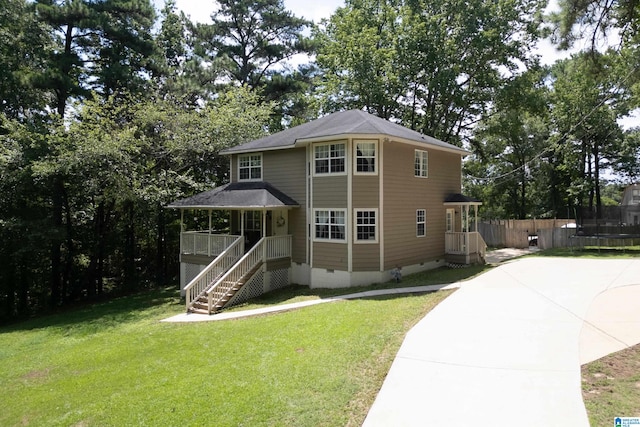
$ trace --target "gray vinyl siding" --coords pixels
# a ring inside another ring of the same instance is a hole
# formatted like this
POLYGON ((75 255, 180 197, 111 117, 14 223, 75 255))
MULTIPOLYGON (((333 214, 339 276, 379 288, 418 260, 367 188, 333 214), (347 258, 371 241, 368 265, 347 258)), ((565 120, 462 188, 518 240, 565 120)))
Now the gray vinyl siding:
POLYGON ((379 176, 365 176, 355 175, 352 182, 353 204, 353 208, 378 208, 380 199, 379 182, 379 176))
POLYGON ((334 270, 347 271, 348 267, 348 247, 346 243, 335 243, 315 242, 313 252, 313 268, 321 268, 334 270))
MULTIPOLYGON (((325 176, 317 176, 313 177, 313 193, 312 200, 313 208, 320 209, 346 209, 348 205, 347 176, 345 175, 325 176)), ((341 243, 317 242, 312 242, 313 246, 313 267, 344 271, 348 271, 348 248, 347 243, 341 243)), ((312 216, 312 232, 314 220, 312 216)), ((349 229, 349 223, 346 228, 349 229)))
POLYGON ((429 178, 419 178, 414 176, 414 149, 426 150, 422 147, 386 141, 383 145, 384 171, 384 248, 385 270, 399 266, 416 264, 444 257, 444 238, 446 225, 444 200, 448 194, 461 192, 461 155, 426 148, 429 154, 428 167, 429 178), (426 209, 426 237, 416 237, 416 213, 418 209, 426 209))
MULTIPOLYGON (((306 263, 306 151, 304 147, 292 149, 262 152, 262 180, 268 182, 295 200, 301 207, 289 209, 288 234, 292 234, 292 261, 300 263, 306 263)), ((231 167, 232 182, 237 182, 237 168, 238 154, 232 156, 231 167)))
POLYGON ((353 245, 353 271, 380 271, 380 244, 359 244, 357 243, 353 245))
POLYGON ((288 233, 292 235, 292 261, 300 263, 306 263, 306 165, 306 148, 296 148, 286 150, 268 151, 263 153, 263 180, 270 183, 296 201, 301 207, 289 209, 289 216, 288 233))
MULTIPOLYGON (((354 209, 379 209, 380 203, 379 175, 354 175, 352 183, 353 205, 354 209)), ((352 237, 354 241, 352 254, 353 260, 352 267, 354 271, 380 271, 380 244, 364 243, 359 243, 355 241, 356 226, 352 223, 352 237)), ((377 221, 378 232, 380 235, 381 211, 378 210, 377 221)), ((355 218, 355 212, 351 213, 355 218)))
POLYGON ((315 176, 313 179, 313 208, 323 208, 342 209, 347 208, 347 196, 348 192, 347 185, 347 175, 341 175, 333 176, 329 175, 327 176, 315 176))

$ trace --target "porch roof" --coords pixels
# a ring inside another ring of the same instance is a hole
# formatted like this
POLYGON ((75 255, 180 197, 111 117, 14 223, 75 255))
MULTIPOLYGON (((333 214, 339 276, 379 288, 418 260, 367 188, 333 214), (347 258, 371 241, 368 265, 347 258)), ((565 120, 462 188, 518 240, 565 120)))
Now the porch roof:
POLYGON ((223 209, 227 210, 250 209, 258 210, 268 208, 287 208, 300 207, 297 202, 267 182, 259 181, 261 182, 235 182, 220 186, 208 191, 197 194, 193 196, 175 201, 168 205, 167 208, 188 209, 223 209))
POLYGON ((445 198, 444 205, 473 205, 477 206, 482 205, 482 202, 478 199, 473 198, 459 193, 451 194, 445 198))

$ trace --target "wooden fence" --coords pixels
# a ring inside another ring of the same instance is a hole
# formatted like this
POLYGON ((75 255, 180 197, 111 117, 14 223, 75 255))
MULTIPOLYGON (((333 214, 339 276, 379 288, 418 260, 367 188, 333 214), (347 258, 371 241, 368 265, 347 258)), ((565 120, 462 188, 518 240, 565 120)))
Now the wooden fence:
POLYGON ((509 228, 504 225, 497 224, 479 223, 477 229, 489 247, 500 247, 523 248, 529 247, 529 234, 528 229, 519 229, 509 228))
POLYGON ((503 247, 524 248, 535 245, 542 249, 569 247, 583 248, 587 246, 602 247, 624 247, 636 245, 640 245, 640 227, 636 226, 594 227, 587 226, 578 228, 562 226, 569 223, 573 224, 574 220, 498 220, 478 223, 478 230, 489 247, 503 247))

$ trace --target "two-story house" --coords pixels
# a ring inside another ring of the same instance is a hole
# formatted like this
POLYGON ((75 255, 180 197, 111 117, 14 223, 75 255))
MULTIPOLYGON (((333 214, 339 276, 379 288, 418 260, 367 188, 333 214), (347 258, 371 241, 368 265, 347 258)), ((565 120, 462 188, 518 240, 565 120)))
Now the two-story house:
POLYGON ((244 295, 243 299, 292 283, 317 287, 347 287, 391 280, 392 273, 407 274, 444 265, 447 261, 464 264, 483 261, 485 245, 477 231, 470 230, 480 202, 461 195, 461 161, 468 151, 358 110, 350 110, 331 114, 311 122, 222 151, 230 157, 231 183, 174 203, 168 207, 182 209, 224 210, 229 212, 229 234, 219 235, 208 231, 183 231, 181 246, 181 281, 191 308, 214 312, 244 295))

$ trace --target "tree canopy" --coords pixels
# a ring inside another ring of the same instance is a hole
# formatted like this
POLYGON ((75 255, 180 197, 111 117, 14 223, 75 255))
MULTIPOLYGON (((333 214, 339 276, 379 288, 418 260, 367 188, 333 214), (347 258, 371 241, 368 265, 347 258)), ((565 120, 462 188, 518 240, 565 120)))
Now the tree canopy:
POLYGON ((168 202, 229 181, 229 160, 218 155, 222 149, 346 108, 358 108, 472 151, 464 163, 464 192, 482 199, 484 217, 516 218, 570 216, 582 205, 597 213, 602 205, 615 201, 616 186, 635 181, 640 177, 640 127, 623 127, 620 120, 640 106, 637 2, 560 1, 561 12, 550 19, 543 18, 544 0, 348 0, 323 22, 315 24, 288 11, 283 0, 217 0, 210 23, 194 23, 169 0, 158 12, 149 0, 0 0, 0 154, 0 321, 110 295, 118 295, 176 282, 179 227, 176 213, 163 208, 168 202), (576 39, 605 33, 620 42, 609 49, 588 49, 546 67, 541 65, 535 48, 552 25, 562 47, 576 39))

